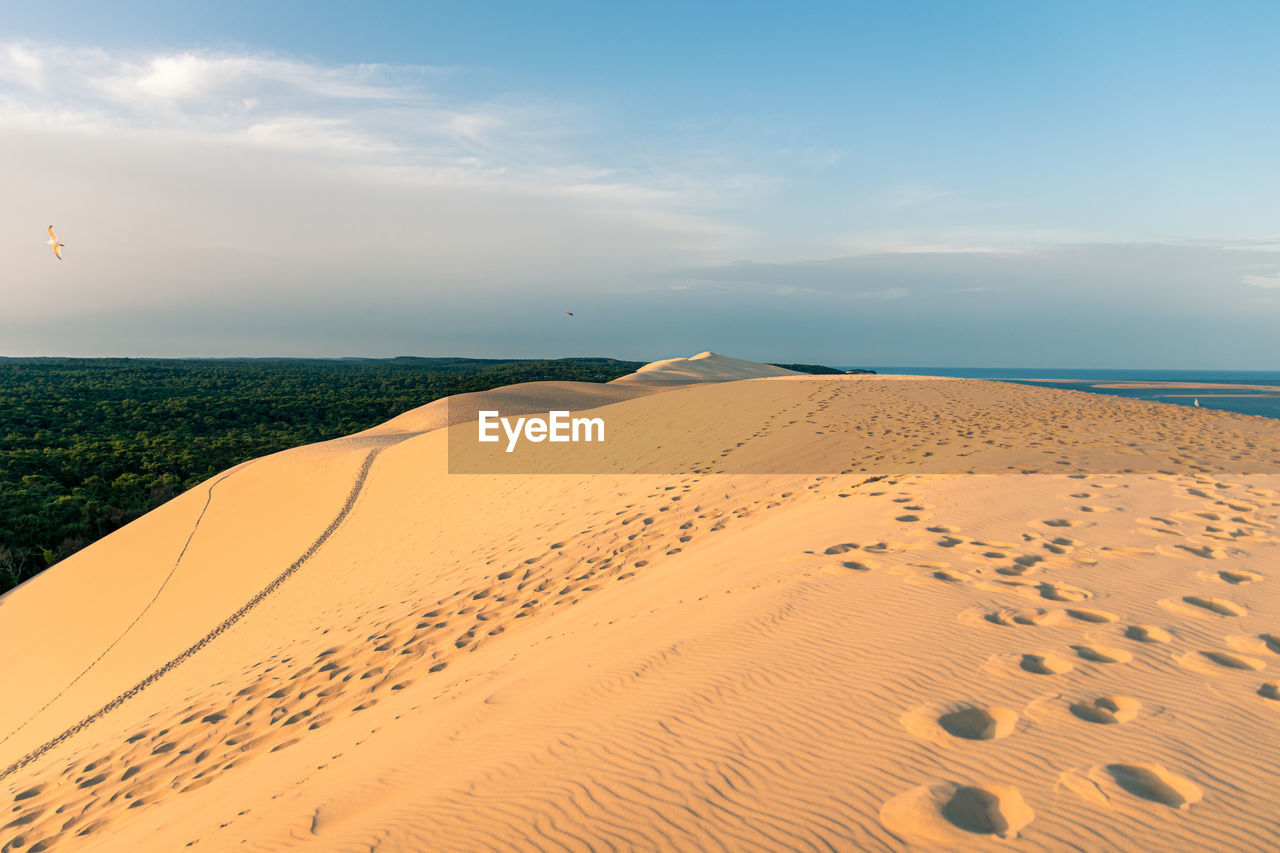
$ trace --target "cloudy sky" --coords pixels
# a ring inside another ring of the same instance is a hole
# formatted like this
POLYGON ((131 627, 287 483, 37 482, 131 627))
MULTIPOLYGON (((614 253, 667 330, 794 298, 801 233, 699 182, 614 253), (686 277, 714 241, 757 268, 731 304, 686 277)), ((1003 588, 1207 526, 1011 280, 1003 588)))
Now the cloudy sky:
POLYGON ((870 365, 1280 369, 1280 65, 1275 58, 1280 6, 1273 3, 740 3, 236 2, 23 5, 4 3, 0 44, 0 355, 609 356, 647 360, 711 349, 746 358, 870 365), (67 246, 60 264, 42 243, 51 222, 67 246))

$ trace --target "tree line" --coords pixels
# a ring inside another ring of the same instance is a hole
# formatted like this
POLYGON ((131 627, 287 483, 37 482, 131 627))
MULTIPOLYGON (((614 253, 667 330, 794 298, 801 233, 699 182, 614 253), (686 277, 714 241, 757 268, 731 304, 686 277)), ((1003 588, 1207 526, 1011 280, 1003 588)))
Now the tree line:
POLYGON ((0 359, 0 594, 219 472, 246 460, 303 444, 335 438, 366 429, 403 412, 449 395, 538 380, 608 381, 636 370, 642 363, 600 358, 509 360, 400 358, 387 360, 0 359))

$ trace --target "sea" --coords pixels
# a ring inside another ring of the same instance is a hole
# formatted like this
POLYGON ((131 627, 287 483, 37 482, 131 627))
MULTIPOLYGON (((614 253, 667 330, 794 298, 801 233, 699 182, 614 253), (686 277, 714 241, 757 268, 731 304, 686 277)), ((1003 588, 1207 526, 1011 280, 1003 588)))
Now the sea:
POLYGON ((1164 404, 1193 406, 1197 399, 1200 407, 1280 419, 1280 371, 1164 370, 1082 369, 931 367, 871 366, 878 374, 930 375, 1002 381, 1045 387, 1059 388, 1140 399, 1164 404), (1098 386, 1112 383, 1191 383, 1274 386, 1271 391, 1252 389, 1173 388, 1168 386, 1151 388, 1107 388, 1098 386))

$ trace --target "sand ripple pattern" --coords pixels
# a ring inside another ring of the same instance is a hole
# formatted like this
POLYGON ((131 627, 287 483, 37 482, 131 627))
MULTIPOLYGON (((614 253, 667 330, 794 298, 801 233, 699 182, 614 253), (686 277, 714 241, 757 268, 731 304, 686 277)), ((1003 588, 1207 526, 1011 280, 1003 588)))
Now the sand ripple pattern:
MULTIPOLYGON (((91 717, 5 771, 11 788, 0 839, 6 851, 121 847, 208 803, 231 803, 240 784, 297 770, 285 783, 309 811, 271 822, 283 803, 253 804, 199 841, 199 849, 559 850, 1130 849, 1267 849, 1280 831, 1274 812, 1280 630, 1272 569, 1280 552, 1280 494, 1274 477, 1198 471, 1196 446, 1185 444, 1168 461, 1175 474, 1090 475, 935 477, 848 469, 838 476, 714 477, 718 459, 703 460, 698 474, 652 476, 595 489, 588 503, 536 478, 497 479, 498 490, 474 489, 462 518, 491 511, 495 494, 526 509, 446 554, 435 546, 444 533, 415 505, 405 547, 318 560, 253 620, 275 618, 318 578, 351 580, 376 571, 377 584, 297 600, 321 605, 306 632, 234 659, 196 690, 145 720, 119 714, 95 729, 91 724, 210 643, 292 576, 344 524, 362 531, 394 466, 381 464, 358 515, 348 519, 378 451, 368 453, 345 505, 305 555, 208 636, 91 717), (355 759, 365 741, 384 763, 364 766, 355 759), (526 690, 513 675, 543 674, 526 690)), ((716 452, 728 460, 784 431, 847 431, 830 387, 814 382, 814 392, 716 452)), ((906 432, 887 413, 855 424, 870 440, 885 432, 922 458, 941 450, 924 404, 906 432)), ((958 450, 981 462, 994 440, 941 412, 946 432, 964 429, 958 450)), ((1044 439, 1044 466, 1069 449, 1044 439)), ((206 672, 207 654, 169 684, 206 672)))

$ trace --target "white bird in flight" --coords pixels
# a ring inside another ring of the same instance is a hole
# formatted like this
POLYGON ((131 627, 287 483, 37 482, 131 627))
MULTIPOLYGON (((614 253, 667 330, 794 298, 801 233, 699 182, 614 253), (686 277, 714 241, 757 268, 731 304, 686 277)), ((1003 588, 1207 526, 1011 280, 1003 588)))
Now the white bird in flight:
POLYGON ((49 240, 45 241, 45 245, 50 245, 56 257, 61 261, 62 258, 60 249, 65 245, 59 241, 52 225, 48 226, 48 232, 50 236, 49 240))

